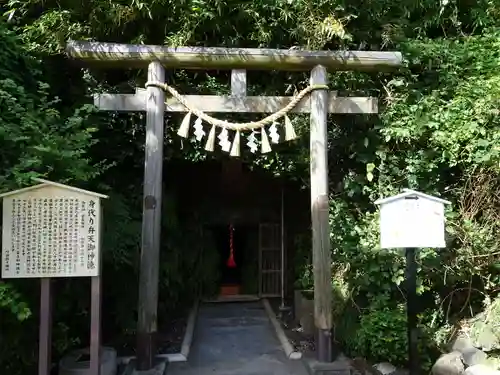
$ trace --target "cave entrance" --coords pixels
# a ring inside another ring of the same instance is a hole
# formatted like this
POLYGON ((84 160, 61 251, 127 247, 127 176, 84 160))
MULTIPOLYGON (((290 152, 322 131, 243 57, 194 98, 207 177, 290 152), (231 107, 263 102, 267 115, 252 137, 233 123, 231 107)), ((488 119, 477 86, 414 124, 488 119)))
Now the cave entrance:
POLYGON ((219 297, 226 297, 243 295, 252 296, 257 296, 259 293, 259 280, 258 225, 235 225, 228 224, 224 225, 216 225, 208 228, 212 233, 219 257, 219 275, 220 273, 219 297), (232 261, 230 260, 232 252, 232 261))

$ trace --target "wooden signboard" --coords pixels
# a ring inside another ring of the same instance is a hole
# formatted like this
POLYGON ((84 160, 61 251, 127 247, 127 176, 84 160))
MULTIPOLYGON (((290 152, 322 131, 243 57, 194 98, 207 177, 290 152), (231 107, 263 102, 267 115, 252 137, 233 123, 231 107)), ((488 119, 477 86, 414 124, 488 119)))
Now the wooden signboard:
POLYGON ((23 191, 12 192, 3 197, 2 263, 2 278, 90 277, 99 275, 99 262, 100 200, 98 195, 49 184, 42 184, 23 191))
POLYGON ((41 278, 39 350, 39 375, 49 375, 51 371, 51 343, 52 305, 51 278, 64 277, 91 277, 92 283, 91 289, 90 368, 90 375, 99 375, 100 367, 100 321, 101 289, 100 273, 101 263, 101 199, 108 196, 41 179, 36 179, 38 185, 1 194, 3 201, 2 249, 1 260, 1 278, 41 278))

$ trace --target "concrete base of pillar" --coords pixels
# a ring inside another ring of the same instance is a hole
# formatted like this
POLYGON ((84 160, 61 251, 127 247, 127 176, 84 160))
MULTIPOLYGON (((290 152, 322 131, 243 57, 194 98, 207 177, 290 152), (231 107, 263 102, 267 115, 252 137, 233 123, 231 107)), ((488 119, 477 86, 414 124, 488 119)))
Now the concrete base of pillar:
POLYGON ((167 359, 159 357, 157 357, 155 362, 155 366, 151 369, 142 371, 136 370, 136 363, 135 358, 129 361, 120 375, 166 375, 167 371, 168 363, 167 359))
POLYGON ((342 355, 340 355, 335 361, 331 362, 321 362, 315 359, 309 359, 305 361, 305 365, 310 375, 357 375, 358 371, 352 367, 351 363, 347 358, 342 355))

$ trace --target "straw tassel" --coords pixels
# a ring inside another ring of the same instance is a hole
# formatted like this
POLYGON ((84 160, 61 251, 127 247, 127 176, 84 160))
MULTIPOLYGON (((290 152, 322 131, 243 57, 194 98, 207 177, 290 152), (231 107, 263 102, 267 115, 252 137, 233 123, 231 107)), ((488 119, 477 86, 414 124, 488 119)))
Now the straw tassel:
POLYGON ((214 150, 215 138, 216 131, 216 127, 214 126, 213 125, 209 133, 207 141, 205 146, 205 150, 211 152, 215 151, 214 150))
POLYGON ((233 142, 232 148, 229 156, 238 157, 240 156, 240 131, 236 131, 236 133, 233 142))
POLYGON ((261 152, 263 153, 267 153, 271 152, 271 148, 268 137, 264 126, 261 129, 261 152))
POLYGON ((298 137, 297 136, 292 123, 288 116, 286 114, 285 116, 285 139, 286 141, 290 141, 295 139, 298 137))
POLYGON ((191 112, 188 112, 185 116, 177 133, 180 136, 184 138, 188 138, 191 115, 191 112))

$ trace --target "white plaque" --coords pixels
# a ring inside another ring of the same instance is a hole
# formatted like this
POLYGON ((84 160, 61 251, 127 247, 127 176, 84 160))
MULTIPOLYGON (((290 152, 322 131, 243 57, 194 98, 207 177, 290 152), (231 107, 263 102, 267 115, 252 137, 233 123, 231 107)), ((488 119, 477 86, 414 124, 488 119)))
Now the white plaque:
POLYGON ((98 276, 100 272, 100 196, 78 189, 66 188, 62 185, 45 184, 11 193, 7 193, 3 198, 2 259, 2 278, 37 278, 98 276))
POLYGON ((381 248, 442 248, 446 246, 445 241, 445 228, 444 205, 447 201, 420 193, 413 191, 409 191, 399 195, 381 200, 375 203, 380 204, 380 222, 381 248))

